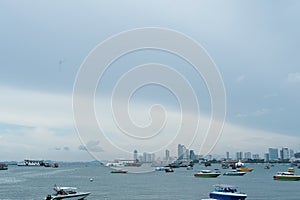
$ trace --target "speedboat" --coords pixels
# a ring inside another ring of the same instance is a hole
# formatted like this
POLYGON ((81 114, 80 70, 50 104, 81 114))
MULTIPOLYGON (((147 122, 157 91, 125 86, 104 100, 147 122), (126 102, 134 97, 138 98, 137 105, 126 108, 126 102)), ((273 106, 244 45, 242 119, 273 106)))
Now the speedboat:
POLYGON ((76 192, 77 188, 73 187, 59 187, 55 185, 54 188, 53 188, 56 193, 51 195, 49 195, 44 199, 47 200, 59 200, 63 199, 82 200, 90 194, 90 192, 76 192))
POLYGON ((214 171, 214 172, 210 170, 202 170, 197 173, 193 175, 196 177, 207 178, 215 178, 219 176, 220 175, 222 174, 218 171, 214 171))
POLYGON ((292 172, 292 173, 296 171, 293 169, 295 168, 292 167, 288 168, 288 172, 292 172))
POLYGON ((127 173, 128 171, 121 169, 117 170, 114 170, 110 172, 112 173, 127 173))
POLYGON ((171 168, 165 168, 165 172, 168 173, 173 172, 175 171, 171 168))
POLYGON ((246 172, 239 171, 235 170, 231 170, 226 172, 222 175, 227 176, 242 176, 246 174, 246 172))
POLYGON ((166 171, 164 170, 168 168, 165 167, 157 167, 156 166, 155 171, 166 171))
POLYGON ((214 191, 212 191, 209 195, 210 198, 221 200, 243 200, 247 198, 247 195, 238 191, 236 186, 229 185, 223 184, 216 184, 215 187, 214 191))
POLYGON ((275 180, 290 181, 299 181, 300 179, 300 175, 295 175, 294 173, 290 172, 277 172, 277 174, 273 176, 274 181, 275 180))
POLYGON ((0 170, 7 170, 8 168, 9 167, 5 164, 0 163, 0 170))
POLYGON ((235 164, 235 169, 236 167, 237 171, 244 172, 249 172, 253 171, 253 168, 247 168, 244 163, 243 164, 240 160, 236 163, 235 164))

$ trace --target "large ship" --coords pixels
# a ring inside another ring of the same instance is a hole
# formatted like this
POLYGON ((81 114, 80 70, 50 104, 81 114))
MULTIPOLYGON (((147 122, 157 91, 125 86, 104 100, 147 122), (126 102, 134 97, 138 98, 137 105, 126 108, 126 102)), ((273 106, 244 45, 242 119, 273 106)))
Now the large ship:
POLYGON ((18 166, 43 166, 45 165, 44 160, 35 160, 25 159, 24 161, 20 162, 17 163, 18 166))

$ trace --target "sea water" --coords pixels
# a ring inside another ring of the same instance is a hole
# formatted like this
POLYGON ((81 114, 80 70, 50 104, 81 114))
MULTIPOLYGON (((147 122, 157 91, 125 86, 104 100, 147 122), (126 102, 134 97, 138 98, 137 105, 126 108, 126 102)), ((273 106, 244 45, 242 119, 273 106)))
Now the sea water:
MULTIPOLYGON (((273 180, 273 176, 278 171, 287 171, 289 165, 276 165, 268 169, 264 169, 264 164, 248 164, 247 167, 251 167, 255 170, 240 177, 225 176, 221 175, 216 178, 200 178, 194 177, 194 173, 202 169, 212 169, 219 168, 221 172, 225 172, 225 169, 221 169, 221 165, 215 164, 207 168, 201 165, 195 165, 194 170, 186 170, 186 168, 176 168, 174 173, 166 173, 163 171, 156 171, 148 173, 138 173, 116 174, 110 173, 112 169, 96 164, 83 164, 61 164, 58 168, 9 166, 9 169, 0 171, 0 200, 40 200, 45 198, 48 194, 52 194, 54 184, 61 186, 70 186, 77 187, 79 191, 87 191, 92 193, 85 199, 90 200, 150 200, 179 200, 183 199, 190 200, 199 200, 203 198, 208 198, 209 192, 213 190, 213 184, 229 184, 238 186, 240 191, 245 192, 248 196, 247 200, 293 200, 300 199, 299 191, 300 185, 300 181, 277 181, 273 180)), ((300 169, 296 169, 295 173, 300 175, 300 169)))

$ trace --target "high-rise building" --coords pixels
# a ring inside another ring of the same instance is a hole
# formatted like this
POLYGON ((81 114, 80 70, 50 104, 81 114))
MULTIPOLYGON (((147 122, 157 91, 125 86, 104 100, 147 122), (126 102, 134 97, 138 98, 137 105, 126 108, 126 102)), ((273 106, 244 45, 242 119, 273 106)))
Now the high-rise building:
POLYGON ((189 160, 189 156, 190 158, 189 153, 189 149, 185 148, 184 150, 185 150, 183 158, 183 160, 189 160))
POLYGON ((135 150, 134 149, 133 156, 134 161, 138 161, 138 152, 139 151, 135 150))
POLYGON ((281 159, 284 160, 290 159, 289 150, 289 149, 285 147, 283 148, 282 149, 282 155, 281 159))
POLYGON ((236 152, 236 159, 238 160, 242 160, 243 158, 243 152, 236 152))
POLYGON ((294 156, 294 152, 291 148, 290 150, 290 158, 293 158, 294 156))
POLYGON ((167 148, 165 151, 165 159, 166 161, 170 160, 170 152, 167 148))
POLYGON ((226 159, 229 160, 230 158, 230 156, 229 152, 226 152, 226 159))
POLYGON ((278 154, 278 149, 276 148, 269 148, 269 160, 272 161, 277 161, 279 157, 278 154))
POLYGON ((156 158, 155 157, 155 153, 151 153, 153 154, 149 154, 151 155, 151 159, 150 162, 154 162, 156 158))
POLYGON ((197 160, 197 158, 193 150, 190 150, 190 160, 197 160))
POLYGON ((253 156, 252 156, 254 160, 260 159, 259 158, 259 154, 253 154, 253 156))
POLYGON ((178 144, 178 160, 183 160, 183 155, 185 151, 184 150, 185 146, 184 148, 184 145, 178 144))
POLYGON ((245 152, 244 154, 244 158, 247 159, 251 159, 251 152, 245 152))
POLYGON ((270 158, 269 160, 269 153, 265 153, 264 156, 264 160, 265 162, 269 162, 270 158))

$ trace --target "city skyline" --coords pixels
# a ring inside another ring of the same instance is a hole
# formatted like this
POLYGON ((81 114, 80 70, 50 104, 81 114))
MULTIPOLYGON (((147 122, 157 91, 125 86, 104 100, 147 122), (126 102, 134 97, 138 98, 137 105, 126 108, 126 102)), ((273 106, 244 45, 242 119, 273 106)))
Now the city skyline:
POLYGON ((266 162, 273 161, 290 161, 290 159, 296 159, 294 158, 300 159, 300 156, 293 156, 297 153, 299 154, 300 152, 295 152, 287 147, 277 148, 270 147, 267 149, 267 153, 257 152, 252 152, 246 151, 244 152, 240 151, 232 153, 226 151, 223 156, 211 154, 204 156, 195 154, 193 149, 187 149, 184 144, 178 144, 177 152, 173 152, 173 154, 166 148, 164 156, 157 155, 154 153, 150 153, 144 152, 140 153, 135 149, 133 152, 133 160, 141 162, 167 161, 184 161, 204 159, 210 160, 214 159, 221 160, 263 160, 266 162))

